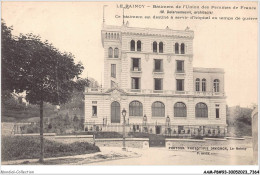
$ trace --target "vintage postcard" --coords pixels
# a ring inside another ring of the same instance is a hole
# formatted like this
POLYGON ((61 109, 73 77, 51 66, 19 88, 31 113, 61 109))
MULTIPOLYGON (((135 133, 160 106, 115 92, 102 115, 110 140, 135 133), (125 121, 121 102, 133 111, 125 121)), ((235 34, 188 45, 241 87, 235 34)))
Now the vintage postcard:
MULTIPOLYGON (((223 167, 212 169, 204 167, 198 172, 206 174, 259 174, 258 159, 258 1, 218 2, 206 1, 190 2, 186 1, 156 2, 108 2, 16 2, 2 1, 1 34, 1 161, 3 168, 0 173, 12 173, 33 174, 47 172, 48 170, 35 171, 28 169, 10 170, 10 165, 78 165, 84 168, 99 165, 194 165, 251 165, 250 169, 239 168, 227 170, 223 167)), ((170 173, 176 173, 172 168, 170 173)), ((83 173, 78 170, 73 173, 83 173)))

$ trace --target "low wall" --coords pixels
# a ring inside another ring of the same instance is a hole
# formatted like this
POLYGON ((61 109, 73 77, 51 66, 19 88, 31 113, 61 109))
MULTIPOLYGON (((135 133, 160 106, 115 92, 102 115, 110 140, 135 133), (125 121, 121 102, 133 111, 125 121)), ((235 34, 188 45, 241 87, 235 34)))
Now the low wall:
MULTIPOLYGON (((40 136, 40 133, 32 133, 24 134, 18 133, 20 134, 15 134, 15 136, 40 136)), ((56 133, 43 133, 44 136, 56 136, 56 133)))
MULTIPOLYGON (((95 142, 96 145, 100 147, 105 147, 103 146, 110 147, 123 147, 123 142, 121 141, 99 141, 95 142)), ((126 147, 139 148, 143 148, 143 141, 126 141, 125 143, 126 147)))

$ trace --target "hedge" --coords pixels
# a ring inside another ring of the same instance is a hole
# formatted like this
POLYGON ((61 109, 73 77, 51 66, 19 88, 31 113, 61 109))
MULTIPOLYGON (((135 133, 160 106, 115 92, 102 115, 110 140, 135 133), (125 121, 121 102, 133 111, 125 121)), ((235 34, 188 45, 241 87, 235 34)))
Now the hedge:
MULTIPOLYGON (((35 159, 39 158, 40 154, 40 138, 38 137, 24 136, 11 136, 7 137, 2 137, 2 146, 1 151, 2 157, 2 161, 12 160, 25 159, 35 159)), ((92 144, 85 142, 75 142, 70 144, 66 144, 44 139, 44 156, 45 158, 52 157, 58 157, 76 155, 93 153, 97 152, 101 152, 100 151, 99 147, 95 146, 92 144)))

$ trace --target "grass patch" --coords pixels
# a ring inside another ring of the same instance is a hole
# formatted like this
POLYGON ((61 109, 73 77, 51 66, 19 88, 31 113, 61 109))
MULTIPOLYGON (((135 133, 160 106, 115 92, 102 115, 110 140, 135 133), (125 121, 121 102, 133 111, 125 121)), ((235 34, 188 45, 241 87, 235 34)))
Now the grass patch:
MULTIPOLYGON (((20 136, 12 136, 10 137, 2 137, 2 148, 1 152, 2 156, 2 161, 14 160, 23 159, 36 159, 40 157, 40 138, 38 137, 20 136)), ((76 142, 69 144, 65 144, 45 139, 44 140, 44 158, 53 157, 71 156, 74 155, 87 154, 91 153, 100 152, 100 151, 99 147, 98 147, 86 142, 76 142)))

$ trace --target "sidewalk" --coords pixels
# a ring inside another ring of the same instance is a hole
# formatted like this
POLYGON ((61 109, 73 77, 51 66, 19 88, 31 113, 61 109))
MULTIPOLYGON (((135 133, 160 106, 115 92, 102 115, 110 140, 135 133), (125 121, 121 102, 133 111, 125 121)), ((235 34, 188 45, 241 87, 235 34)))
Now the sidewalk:
MULTIPOLYGON (((101 152, 99 152, 91 154, 87 154, 71 156, 59 157, 45 158, 44 161, 44 165, 69 165, 67 164, 74 165, 78 165, 107 161, 112 160, 116 160, 128 158, 136 158, 141 156, 142 155, 138 153, 138 149, 134 148, 130 148, 129 147, 127 151, 122 151, 122 148, 118 147, 100 147, 101 152)), ((40 165, 40 164, 37 159, 22 159, 22 160, 2 161, 2 165, 40 165)))

